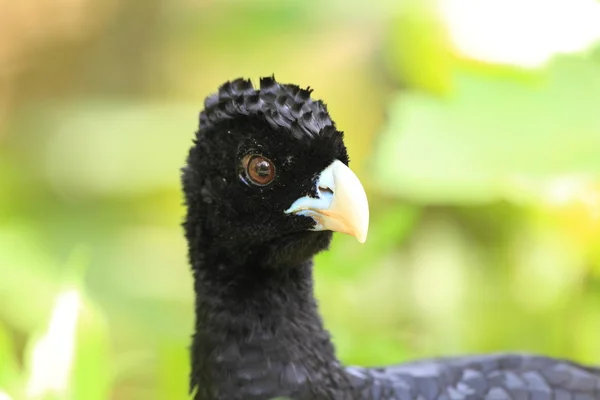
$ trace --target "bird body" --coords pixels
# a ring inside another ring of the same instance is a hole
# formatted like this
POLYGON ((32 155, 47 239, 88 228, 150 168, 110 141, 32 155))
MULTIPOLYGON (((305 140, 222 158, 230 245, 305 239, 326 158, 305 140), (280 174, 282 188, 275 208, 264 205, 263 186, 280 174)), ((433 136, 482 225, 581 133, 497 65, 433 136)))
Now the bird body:
POLYGON ((385 368, 359 368, 349 367, 346 371, 357 378, 352 387, 363 389, 354 397, 358 399, 405 400, 514 400, 593 400, 600 399, 600 369, 586 367, 567 361, 547 357, 525 354, 511 354, 507 353, 426 360, 385 368))
POLYGON ((344 367, 338 360, 329 334, 323 325, 313 293, 313 255, 328 248, 334 230, 353 235, 360 241, 366 240, 368 224, 368 203, 360 181, 348 167, 349 160, 342 138, 322 101, 311 100, 310 92, 295 85, 281 85, 271 78, 262 78, 258 89, 242 78, 222 85, 218 92, 206 99, 197 134, 182 175, 187 213, 184 226, 194 278, 196 323, 191 352, 192 361, 191 384, 195 400, 264 400, 283 396, 297 400, 343 399, 454 400, 464 399, 507 400, 600 400, 600 370, 561 360, 538 356, 501 354, 430 360, 383 368, 344 367))

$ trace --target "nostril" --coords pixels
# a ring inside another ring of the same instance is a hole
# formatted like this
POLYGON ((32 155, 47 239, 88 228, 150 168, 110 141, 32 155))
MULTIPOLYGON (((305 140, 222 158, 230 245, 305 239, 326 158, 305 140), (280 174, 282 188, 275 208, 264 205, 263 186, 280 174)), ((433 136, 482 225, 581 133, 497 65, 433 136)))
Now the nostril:
POLYGON ((319 186, 318 188, 321 193, 325 193, 333 195, 333 190, 327 187, 319 186))

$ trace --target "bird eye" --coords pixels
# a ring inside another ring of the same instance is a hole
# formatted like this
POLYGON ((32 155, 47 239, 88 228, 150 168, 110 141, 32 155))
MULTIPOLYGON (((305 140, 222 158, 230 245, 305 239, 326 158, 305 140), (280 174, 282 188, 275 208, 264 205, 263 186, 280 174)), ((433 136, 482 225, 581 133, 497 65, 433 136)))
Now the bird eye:
POLYGON ((270 160, 263 156, 254 154, 245 156, 242 161, 242 165, 246 178, 255 185, 262 186, 267 185, 273 181, 275 177, 275 169, 274 165, 270 160))

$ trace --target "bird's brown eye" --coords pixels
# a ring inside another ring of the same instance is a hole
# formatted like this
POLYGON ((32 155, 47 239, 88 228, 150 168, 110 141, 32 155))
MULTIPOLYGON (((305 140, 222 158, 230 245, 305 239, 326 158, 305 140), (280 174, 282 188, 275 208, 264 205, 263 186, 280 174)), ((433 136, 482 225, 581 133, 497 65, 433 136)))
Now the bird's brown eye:
POLYGON ((268 159, 260 155, 246 155, 242 161, 242 165, 244 169, 247 179, 255 185, 263 186, 272 182, 275 177, 275 168, 273 163, 268 159))

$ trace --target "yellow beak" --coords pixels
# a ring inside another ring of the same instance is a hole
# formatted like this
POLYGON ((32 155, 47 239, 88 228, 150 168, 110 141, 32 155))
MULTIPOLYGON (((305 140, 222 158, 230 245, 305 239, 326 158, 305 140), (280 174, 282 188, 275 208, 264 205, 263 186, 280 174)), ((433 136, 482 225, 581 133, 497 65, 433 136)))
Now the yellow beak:
POLYGON ((319 174, 316 190, 318 197, 305 196, 296 200, 285 212, 308 216, 314 219, 316 224, 313 230, 329 230, 352 235, 361 243, 365 242, 367 237, 369 221, 369 210, 367 197, 363 187, 357 176, 341 161, 336 160, 319 174))

